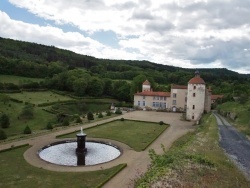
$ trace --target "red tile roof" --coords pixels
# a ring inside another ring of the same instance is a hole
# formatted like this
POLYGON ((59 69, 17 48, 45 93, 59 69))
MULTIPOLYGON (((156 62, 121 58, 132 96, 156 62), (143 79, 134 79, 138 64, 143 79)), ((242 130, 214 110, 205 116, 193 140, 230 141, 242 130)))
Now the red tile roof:
POLYGON ((149 81, 147 80, 143 82, 143 85, 151 85, 149 81))
POLYGON ((189 80, 188 84, 205 84, 205 82, 200 76, 197 76, 193 77, 193 78, 189 80))
POLYGON ((211 95, 211 100, 215 100, 219 98, 223 98, 223 95, 211 95))
POLYGON ((187 86, 181 85, 179 85, 171 84, 171 89, 187 89, 187 86))
POLYGON ((133 95, 146 96, 157 96, 170 97, 170 92, 160 92, 146 91, 142 91, 144 92, 136 93, 133 95))

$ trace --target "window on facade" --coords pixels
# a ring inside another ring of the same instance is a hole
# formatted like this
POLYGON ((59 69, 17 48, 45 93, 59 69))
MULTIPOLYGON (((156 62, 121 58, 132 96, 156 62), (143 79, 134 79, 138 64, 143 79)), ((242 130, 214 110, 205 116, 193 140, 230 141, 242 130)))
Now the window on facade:
POLYGON ((147 98, 145 97, 147 96, 143 96, 143 99, 147 98))
POLYGON ((138 106, 140 106, 140 101, 138 101, 138 106))
POLYGON ((176 100, 173 100, 172 103, 172 105, 176 105, 176 100))
POLYGON ((156 102, 156 107, 159 107, 159 102, 156 102))
POLYGON ((193 86, 193 89, 196 89, 196 86, 193 86))
POLYGON ((195 109, 195 105, 193 105, 193 109, 195 109))
POLYGON ((164 97, 164 100, 166 100, 166 97, 164 97))
POLYGON ((175 93, 173 93, 173 98, 176 98, 177 96, 177 94, 175 93))
POLYGON ((154 101, 153 103, 153 107, 157 106, 156 105, 154 101))
POLYGON ((145 106, 145 101, 143 101, 143 106, 145 106))
POLYGON ((193 114, 192 119, 194 119, 194 115, 193 114))
POLYGON ((193 93, 193 97, 197 96, 196 95, 196 93, 193 93))
POLYGON ((163 97, 160 97, 160 100, 163 100, 163 97))
POLYGON ((187 102, 187 97, 185 97, 185 102, 187 102))

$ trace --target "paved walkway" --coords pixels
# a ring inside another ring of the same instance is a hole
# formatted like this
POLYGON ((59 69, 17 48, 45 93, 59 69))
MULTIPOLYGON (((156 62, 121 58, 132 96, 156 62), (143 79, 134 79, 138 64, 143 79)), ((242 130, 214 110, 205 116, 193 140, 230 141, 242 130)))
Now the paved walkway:
POLYGON ((109 168, 117 165, 123 163, 127 163, 127 167, 124 169, 108 182, 103 186, 108 188, 119 187, 133 187, 133 179, 137 176, 145 172, 146 172, 147 168, 150 163, 150 159, 148 154, 148 150, 152 148, 159 154, 163 153, 161 148, 161 144, 163 144, 167 150, 171 146, 173 142, 183 135, 189 131, 193 131, 194 127, 192 122, 182 121, 180 119, 181 114, 175 113, 171 113, 140 111, 136 111, 134 112, 130 112, 123 115, 105 120, 100 121, 86 125, 84 125, 84 128, 92 127, 102 123, 111 121, 122 117, 126 119, 139 120, 149 121, 154 122, 164 121, 166 123, 170 124, 170 127, 161 134, 145 151, 141 152, 137 152, 128 146, 122 143, 113 140, 101 139, 112 143, 118 146, 123 149, 123 154, 118 158, 108 163, 92 166, 77 167, 73 167, 54 165, 46 162, 42 160, 38 157, 37 151, 44 146, 57 141, 56 136, 59 135, 75 131, 80 130, 81 125, 62 130, 45 135, 40 136, 23 140, 0 145, 0 150, 8 148, 14 145, 15 146, 26 144, 33 146, 24 153, 24 157, 31 165, 49 170, 56 171, 78 172, 87 171, 92 171, 109 168))

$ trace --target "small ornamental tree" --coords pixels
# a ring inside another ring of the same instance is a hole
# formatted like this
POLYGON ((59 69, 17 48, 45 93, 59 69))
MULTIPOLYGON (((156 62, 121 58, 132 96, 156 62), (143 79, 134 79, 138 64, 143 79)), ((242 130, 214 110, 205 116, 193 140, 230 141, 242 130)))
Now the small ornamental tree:
POLYGON ((69 126, 69 119, 68 118, 64 118, 63 123, 62 121, 62 126, 69 126))
POLYGON ((103 118, 103 114, 100 112, 98 116, 98 118, 103 118))
POLYGON ((2 128, 8 128, 10 124, 9 117, 5 114, 3 114, 0 119, 0 123, 2 128))
POLYGON ((107 111, 106 115, 109 116, 111 116, 111 112, 109 111, 107 111))
POLYGON ((115 114, 122 114, 122 112, 119 107, 115 112, 115 114))
POLYGON ((31 134, 32 131, 31 130, 29 126, 27 125, 24 130, 23 133, 26 134, 31 134))
POLYGON ((7 137, 4 131, 2 130, 0 130, 0 140, 3 140, 7 138, 7 137))
POLYGON ((76 119, 76 123, 82 123, 82 120, 79 115, 76 119))
POLYGON ((87 115, 87 119, 90 120, 94 120, 94 117, 92 112, 88 112, 87 115))
POLYGON ((46 126, 47 130, 52 130, 53 128, 52 124, 53 123, 49 122, 47 124, 47 128, 46 126))

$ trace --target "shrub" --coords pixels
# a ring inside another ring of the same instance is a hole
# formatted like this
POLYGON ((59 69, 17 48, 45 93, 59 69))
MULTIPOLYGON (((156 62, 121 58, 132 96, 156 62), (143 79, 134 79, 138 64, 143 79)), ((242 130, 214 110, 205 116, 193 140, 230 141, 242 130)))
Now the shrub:
POLYGON ((8 128, 10 124, 9 117, 5 114, 3 114, 0 119, 0 123, 2 128, 8 128))
POLYGON ((88 112, 87 115, 87 119, 90 120, 94 120, 94 117, 92 112, 88 112))
POLYGON ((106 115, 109 116, 111 116, 111 112, 109 111, 107 111, 106 115))
POLYGON ((162 125, 165 123, 162 121, 160 121, 159 124, 162 125))
POLYGON ((98 118, 103 118, 103 114, 100 112, 98 116, 98 118))
POLYGON ((50 122, 48 122, 47 127, 46 126, 47 130, 52 130, 53 128, 52 123, 50 122))
POLYGON ((69 119, 68 118, 64 118, 63 123, 62 121, 62 126, 69 126, 69 119))
POLYGON ((124 121, 124 118, 121 118, 121 121, 124 121))
POLYGON ((27 125, 24 130, 23 133, 26 134, 31 134, 32 131, 31 130, 29 126, 27 125))
POLYGON ((122 112, 119 107, 115 112, 115 114, 122 114, 122 112))
POLYGON ((7 137, 4 131, 2 130, 0 130, 0 140, 3 140, 7 138, 7 137))
POLYGON ((82 120, 79 115, 76 119, 76 123, 82 123, 82 120))

